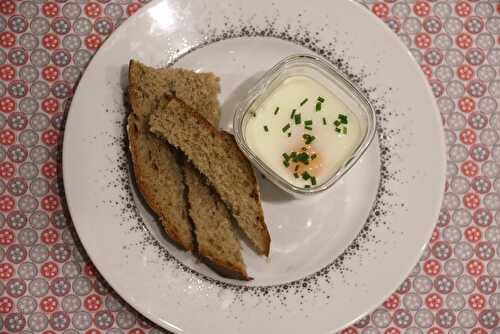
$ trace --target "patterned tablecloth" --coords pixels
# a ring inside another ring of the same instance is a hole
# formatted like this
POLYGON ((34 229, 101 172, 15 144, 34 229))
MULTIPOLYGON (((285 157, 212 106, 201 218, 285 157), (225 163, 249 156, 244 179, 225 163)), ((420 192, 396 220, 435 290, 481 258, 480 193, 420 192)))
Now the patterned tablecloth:
MULTIPOLYGON (((104 40, 120 23, 139 9, 143 3, 134 1, 22 1, 0 0, 0 333, 126 333, 133 334, 161 332, 124 303, 107 285, 86 257, 72 228, 70 218, 65 212, 61 196, 60 152, 64 119, 75 85, 89 60, 104 40)), ((475 1, 398 1, 374 2, 364 0, 367 7, 389 25, 406 44, 426 75, 436 97, 445 127, 448 150, 448 177, 445 197, 438 224, 427 248, 411 274, 394 293, 375 311, 344 331, 348 333, 475 333, 500 333, 500 110, 500 4, 497 0, 475 1)))

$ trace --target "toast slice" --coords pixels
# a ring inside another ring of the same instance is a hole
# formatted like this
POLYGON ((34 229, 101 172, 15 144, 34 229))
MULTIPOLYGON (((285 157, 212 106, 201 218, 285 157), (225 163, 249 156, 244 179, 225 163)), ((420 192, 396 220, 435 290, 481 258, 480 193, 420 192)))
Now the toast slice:
POLYGON ((219 197, 202 181, 203 177, 188 163, 179 162, 175 155, 175 149, 149 132, 148 126, 144 126, 154 108, 163 107, 175 96, 205 117, 212 125, 217 126, 220 116, 220 112, 217 97, 219 90, 218 78, 210 74, 196 74, 189 71, 174 69, 154 69, 132 60, 129 69, 129 94, 133 112, 129 117, 129 140, 137 183, 146 201, 153 211, 158 214, 167 235, 182 248, 196 252, 210 267, 223 276, 236 279, 249 280, 241 254, 241 249, 226 207, 219 197), (193 224, 196 240, 192 239, 191 223, 193 224), (188 211, 191 221, 186 216, 188 211))
MULTIPOLYGON (((233 225, 230 219, 230 215, 224 203, 218 194, 214 192, 210 186, 206 184, 204 176, 197 171, 190 162, 184 161, 183 167, 185 184, 187 189, 188 212, 192 222, 198 256, 210 267, 222 276, 235 279, 244 280, 250 280, 242 257, 240 244, 233 225)), ((218 127, 219 115, 215 117, 205 117, 214 127, 218 127)))
POLYGON ((193 222, 199 256, 213 269, 224 277, 243 280, 249 280, 241 253, 240 244, 231 221, 231 217, 225 205, 214 191, 209 186, 204 183, 203 176, 193 167, 191 163, 186 162, 185 167, 185 179, 188 190, 189 214, 193 222))
POLYGON ((182 168, 177 162, 175 150, 164 142, 149 132, 148 120, 151 113, 154 109, 165 105, 175 96, 179 97, 188 105, 194 109, 203 111, 203 116, 212 122, 218 121, 220 113, 217 98, 220 89, 217 76, 207 73, 200 74, 181 69, 155 69, 144 65, 137 61, 131 60, 129 66, 129 76, 128 97, 132 111, 128 118, 128 138, 136 183, 146 202, 157 215, 168 237, 180 247, 186 250, 192 250, 194 245, 190 221, 188 216, 182 168))
POLYGON ((191 229, 188 217, 186 204, 183 196, 185 189, 181 167, 177 164, 175 153, 173 149, 147 131, 134 114, 130 114, 128 121, 128 132, 129 144, 136 183, 146 202, 159 219, 167 236, 182 249, 189 250, 193 249, 193 242, 191 229))
POLYGON ((232 135, 218 130, 210 124, 210 122, 177 99, 172 99, 164 109, 157 108, 151 115, 149 123, 151 131, 166 140, 172 145, 180 149, 200 172, 206 176, 209 182, 218 193, 227 206, 240 228, 252 243, 258 253, 268 256, 270 247, 270 236, 264 221, 264 217, 260 199, 260 195, 255 175, 250 163, 239 149, 232 135))

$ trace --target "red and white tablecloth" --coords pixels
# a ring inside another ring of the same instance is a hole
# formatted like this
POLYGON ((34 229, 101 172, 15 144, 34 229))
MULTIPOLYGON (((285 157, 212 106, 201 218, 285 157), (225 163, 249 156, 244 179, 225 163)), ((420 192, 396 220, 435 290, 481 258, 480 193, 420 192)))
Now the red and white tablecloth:
MULTIPOLYGON (((61 199, 61 173, 59 162, 65 112, 79 78, 91 57, 106 38, 121 22, 138 10, 145 1, 24 1, 0 0, 0 333, 38 333, 133 334, 162 332, 140 316, 118 297, 98 275, 79 244, 61 199)), ((376 2, 365 0, 366 6, 397 33, 407 46, 427 76, 437 100, 444 124, 448 149, 447 188, 439 220, 429 245, 411 274, 394 293, 375 311, 344 331, 348 333, 427 333, 431 334, 450 333, 500 333, 500 41, 500 4, 497 0, 463 1, 394 1, 376 2)))

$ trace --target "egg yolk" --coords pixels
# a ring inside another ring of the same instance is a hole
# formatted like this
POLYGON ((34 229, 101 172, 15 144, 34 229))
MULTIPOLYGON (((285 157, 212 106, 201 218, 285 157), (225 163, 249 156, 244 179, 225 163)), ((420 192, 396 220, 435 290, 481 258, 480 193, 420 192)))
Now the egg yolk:
POLYGON ((303 152, 307 153, 309 156, 308 164, 304 164, 303 162, 290 162, 288 168, 292 174, 296 173, 300 175, 306 171, 312 176, 316 177, 321 174, 321 171, 323 167, 322 163, 321 154, 311 145, 301 145, 303 146, 294 147, 290 152, 302 153, 303 152), (314 159, 312 158, 314 155, 314 159))

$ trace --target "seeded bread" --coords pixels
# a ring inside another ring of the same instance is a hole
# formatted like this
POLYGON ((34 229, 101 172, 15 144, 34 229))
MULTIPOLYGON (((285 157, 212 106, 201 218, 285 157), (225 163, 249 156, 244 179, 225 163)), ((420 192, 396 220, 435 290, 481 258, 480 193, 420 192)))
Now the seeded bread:
POLYGON ((217 96, 219 89, 218 78, 211 74, 198 74, 190 71, 179 69, 155 69, 144 65, 137 61, 131 60, 129 67, 129 76, 128 97, 132 111, 128 118, 128 137, 136 183, 146 202, 157 215, 168 237, 180 247, 186 250, 192 250, 194 245, 190 221, 188 215, 182 169, 176 160, 176 155, 174 149, 150 133, 148 127, 148 119, 153 109, 166 105, 175 95, 180 98, 193 109, 203 111, 203 116, 212 121, 219 120, 219 110, 217 96))
POLYGON ((225 203, 241 229, 255 247, 260 254, 269 255, 270 241, 270 236, 265 224, 258 186, 250 163, 239 149, 233 137, 229 134, 218 130, 210 124, 211 123, 177 99, 172 99, 164 109, 158 108, 150 115, 150 131, 165 139, 172 145, 180 149, 200 172, 204 174, 225 203))
POLYGON ((208 186, 204 183, 202 175, 188 162, 186 162, 185 169, 185 179, 188 190, 189 213, 194 225, 194 230, 196 238, 199 255, 205 262, 217 272, 223 276, 236 279, 249 280, 241 253, 240 245, 230 219, 231 219, 229 212, 217 194, 208 186))

